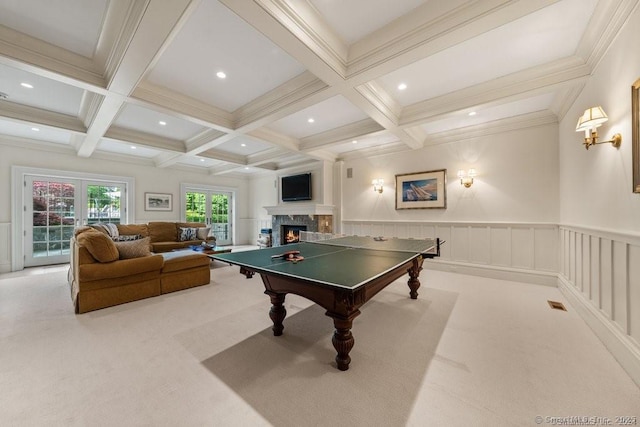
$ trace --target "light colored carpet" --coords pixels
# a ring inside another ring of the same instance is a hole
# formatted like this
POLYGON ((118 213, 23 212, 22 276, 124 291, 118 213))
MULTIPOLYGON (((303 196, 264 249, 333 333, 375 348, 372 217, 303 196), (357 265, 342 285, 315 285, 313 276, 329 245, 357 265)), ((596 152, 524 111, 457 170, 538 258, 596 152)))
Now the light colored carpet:
POLYGON ((331 321, 319 307, 295 295, 287 296, 284 336, 273 337, 268 312, 270 304, 259 278, 245 279, 236 269, 216 262, 210 285, 84 314, 73 314, 64 268, 32 269, 0 276, 0 426, 236 426, 240 425, 309 426, 339 425, 394 426, 510 426, 537 425, 535 417, 561 416, 640 416, 640 391, 570 306, 568 313, 549 309, 547 299, 565 302, 558 289, 434 271, 423 271, 419 300, 409 300, 405 277, 395 282, 365 305, 353 328, 355 340, 350 370, 342 373, 335 368, 331 321))

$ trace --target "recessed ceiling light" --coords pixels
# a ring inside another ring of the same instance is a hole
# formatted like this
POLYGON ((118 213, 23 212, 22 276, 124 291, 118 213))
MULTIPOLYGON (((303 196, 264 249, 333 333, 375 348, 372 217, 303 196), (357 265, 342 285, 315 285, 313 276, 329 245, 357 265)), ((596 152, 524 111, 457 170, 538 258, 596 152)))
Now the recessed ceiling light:
POLYGON ((246 170, 247 170, 251 169, 248 167, 243 168, 246 170))
POLYGON ((40 130, 40 129, 36 127, 32 127, 31 130, 35 132, 39 132, 40 130))
POLYGON ((200 161, 203 162, 206 160, 202 158, 201 157, 200 161))
POLYGON ((313 123, 316 121, 312 118, 310 118, 306 121, 308 121, 308 123, 313 123))
POLYGON ((478 112, 472 111, 467 114, 470 116, 475 116, 477 113, 478 112))
POLYGON ((398 89, 401 90, 401 91, 406 89, 407 87, 408 86, 404 83, 402 83, 398 85, 398 89))
POLYGON ((22 85, 20 86, 27 88, 32 89, 34 86, 28 83, 24 82, 20 84, 22 85))
POLYGON ((219 71, 216 73, 216 77, 217 75, 219 79, 226 79, 227 77, 227 75, 223 72, 225 71, 219 71))
POLYGON ((129 147, 133 150, 134 150, 138 147, 134 146, 129 147))
POLYGON ((247 144, 243 143, 242 142, 241 147, 246 147, 246 145, 247 144))
POLYGON ((166 126, 168 124, 164 121, 159 121, 158 124, 162 126, 166 126))
POLYGON ((359 142, 357 140, 353 140, 352 142, 353 144, 357 144, 359 142))

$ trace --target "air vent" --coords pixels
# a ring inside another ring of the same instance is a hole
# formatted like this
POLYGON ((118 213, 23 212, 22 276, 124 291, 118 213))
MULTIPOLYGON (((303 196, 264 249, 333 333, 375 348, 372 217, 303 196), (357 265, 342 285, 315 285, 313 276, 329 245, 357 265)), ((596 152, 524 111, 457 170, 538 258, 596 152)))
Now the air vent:
POLYGON ((353 169, 351 168, 347 168, 346 173, 347 171, 347 178, 352 178, 353 176, 353 169))
POLYGON ((564 311, 567 311, 564 305, 560 302, 548 300, 548 302, 549 306, 553 309, 564 311))
POLYGON ((8 99, 9 95, 5 93, 1 92, 0 93, 0 99, 8 99))

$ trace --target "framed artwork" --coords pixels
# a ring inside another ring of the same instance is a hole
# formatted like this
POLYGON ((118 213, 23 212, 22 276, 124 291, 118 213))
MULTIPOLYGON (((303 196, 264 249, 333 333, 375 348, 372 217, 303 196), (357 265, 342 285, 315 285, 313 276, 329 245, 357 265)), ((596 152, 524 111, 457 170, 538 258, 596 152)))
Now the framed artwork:
POLYGON ((405 209, 422 209, 437 208, 446 209, 446 169, 414 173, 400 174, 395 176, 396 182, 396 210, 405 209))
POLYGON ((172 194, 164 193, 145 193, 145 211, 172 211, 172 194))
POLYGON ((632 141, 633 175, 633 193, 640 193, 640 78, 634 82, 632 86, 632 141))

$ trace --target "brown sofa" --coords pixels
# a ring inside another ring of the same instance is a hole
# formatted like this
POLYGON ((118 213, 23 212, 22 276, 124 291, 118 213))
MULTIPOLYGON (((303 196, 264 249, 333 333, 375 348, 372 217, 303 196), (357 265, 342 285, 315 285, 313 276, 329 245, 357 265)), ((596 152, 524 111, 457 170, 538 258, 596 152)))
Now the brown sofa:
POLYGON ((159 241, 153 242, 152 238, 168 238, 169 234, 162 234, 159 230, 168 230, 170 224, 177 233, 178 223, 149 223, 150 224, 119 225, 118 229, 125 235, 144 236, 136 240, 116 242, 105 233, 90 227, 84 227, 77 229, 71 241, 71 257, 68 277, 76 313, 81 313, 206 284, 210 283, 210 260, 206 255, 190 250, 174 251, 170 250, 200 243, 201 241, 159 241), (145 227, 149 232, 147 236, 144 232, 145 227))

